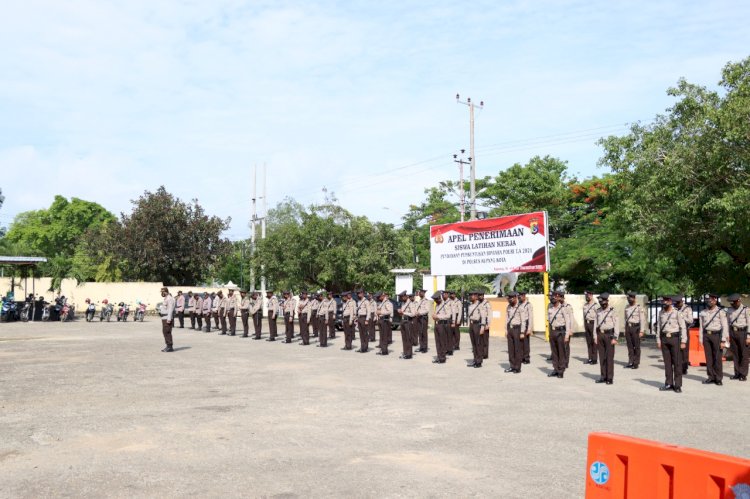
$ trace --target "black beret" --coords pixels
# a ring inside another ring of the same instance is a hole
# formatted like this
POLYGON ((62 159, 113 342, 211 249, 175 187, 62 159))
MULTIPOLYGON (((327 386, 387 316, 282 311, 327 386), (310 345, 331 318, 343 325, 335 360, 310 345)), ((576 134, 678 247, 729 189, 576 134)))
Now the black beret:
POLYGON ((554 295, 564 296, 565 295, 564 291, 560 290, 556 290, 551 293, 554 295))
POLYGON ((511 292, 507 293, 507 297, 516 297, 520 294, 518 292, 514 291, 509 291, 511 292))
POLYGON ((432 299, 435 300, 442 299, 442 295, 440 291, 438 291, 432 295, 432 299))
POLYGON ((737 301, 741 299, 741 296, 737 293, 733 293, 727 297, 728 301, 731 302, 737 301))
POLYGON ((600 294, 599 297, 600 300, 608 300, 610 296, 611 295, 607 292, 604 292, 600 294))
POLYGON ((628 297, 633 297, 634 299, 637 295, 636 292, 632 291, 629 291, 627 294, 628 297))
POLYGON ((663 295, 662 298, 664 300, 668 300, 673 301, 673 296, 671 295, 663 295))
POLYGON ((527 293, 528 292, 524 289, 521 289, 517 290, 517 292, 519 295, 526 295, 527 293))
POLYGON ((593 291, 589 290, 584 290, 585 295, 586 294, 590 294, 593 295, 594 293, 593 291))
POLYGON ((710 292, 706 294, 710 297, 713 297, 718 299, 721 296, 717 293, 713 292, 710 292))
POLYGON ((407 294, 407 292, 405 291, 403 291, 398 294, 399 297, 404 296, 408 295, 407 294))

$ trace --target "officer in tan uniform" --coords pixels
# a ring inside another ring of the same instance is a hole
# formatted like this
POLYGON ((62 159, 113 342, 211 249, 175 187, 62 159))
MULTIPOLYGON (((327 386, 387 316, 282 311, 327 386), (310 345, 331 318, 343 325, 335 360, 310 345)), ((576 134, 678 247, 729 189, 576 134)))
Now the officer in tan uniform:
POLYGON ((595 343, 598 349, 601 376, 595 383, 605 383, 609 385, 613 384, 615 347, 617 344, 620 334, 619 322, 615 311, 609 304, 609 293, 605 292, 599 295, 600 308, 597 311, 595 317, 595 343))
POLYGON ((333 296, 333 292, 327 292, 327 297, 326 320, 328 332, 328 339, 335 339, 336 323, 336 314, 337 304, 333 296))
POLYGON ((202 311, 204 319, 206 323, 206 332, 210 334, 211 328, 211 318, 213 301, 211 296, 206 292, 204 292, 202 307, 202 311))
POLYGON ((354 339, 354 326, 356 319, 356 307, 355 302, 352 300, 351 291, 345 291, 341 294, 342 304, 342 320, 344 332, 345 345, 341 350, 352 350, 353 348, 352 344, 354 339))
POLYGON ((486 320, 485 326, 484 341, 482 342, 483 352, 483 359, 488 359, 490 338, 490 330, 491 310, 491 306, 488 300, 485 300, 485 292, 480 290, 478 297, 480 302, 481 306, 484 307, 486 320))
POLYGON ((355 311, 357 328, 359 329, 360 345, 359 353, 366 353, 369 348, 369 325, 370 327, 369 317, 370 313, 369 308, 369 302, 365 296, 365 292, 362 288, 356 291, 358 301, 357 302, 355 311))
POLYGON ((515 291, 510 291, 507 295, 507 299, 508 303, 506 311, 506 337, 508 346, 509 362, 509 367, 504 371, 507 373, 520 373, 523 359, 523 345, 522 332, 524 325, 524 312, 518 302, 518 293, 515 291))
POLYGON ((572 317, 563 301, 564 295, 563 291, 558 290, 553 292, 552 302, 549 306, 547 311, 550 328, 550 341, 552 352, 553 371, 547 377, 554 377, 563 378, 566 367, 566 346, 569 342, 572 334, 572 317))
POLYGON ((223 295, 223 291, 218 291, 215 299, 216 303, 211 307, 215 307, 215 310, 212 309, 212 314, 214 314, 215 318, 218 318, 217 322, 217 327, 221 326, 221 331, 219 334, 223 335, 227 335, 227 325, 225 313, 226 313, 226 299, 223 295))
POLYGON ((273 290, 267 290, 266 294, 267 296, 267 313, 269 329, 269 339, 266 341, 276 341, 277 333, 277 319, 279 307, 279 300, 274 294, 273 290))
POLYGON ((530 339, 533 334, 533 307, 527 297, 527 292, 524 290, 518 290, 518 295, 519 303, 524 314, 524 326, 522 327, 523 345, 523 357, 522 364, 530 364, 530 339))
POLYGON ((412 298, 414 294, 408 293, 402 303, 400 311, 402 318, 401 326, 402 346, 403 350, 400 358, 405 359, 411 359, 413 355, 413 318, 416 312, 416 305, 412 298))
POLYGON ((638 369, 640 363, 641 353, 641 340, 644 336, 647 325, 647 320, 642 306, 636 303, 637 293, 628 291, 627 296, 628 305, 625 309, 624 314, 625 337, 628 350, 628 363, 624 368, 638 369))
POLYGON ((300 345, 309 345, 309 322, 310 318, 311 304, 306 291, 302 291, 300 294, 300 299, 297 307, 297 311, 299 322, 301 341, 300 345))
POLYGON ((468 317, 470 332, 470 340, 472 344, 473 360, 467 367, 481 368, 483 360, 483 348, 482 344, 484 340, 484 324, 486 323, 485 310, 478 298, 479 291, 475 290, 470 293, 470 304, 468 308, 468 317))
POLYGON ((673 296, 663 296, 663 307, 658 318, 657 346, 662 350, 666 377, 665 385, 659 388, 662 391, 674 390, 677 394, 681 392, 682 378, 682 351, 686 334, 685 322, 679 312, 673 306, 673 296))
POLYGON ((251 300, 247 295, 247 291, 243 289, 240 292, 240 312, 243 329, 243 333, 242 337, 246 339, 249 335, 249 319, 250 311, 252 304, 251 300))
POLYGON ((723 376, 722 353, 722 349, 729 346, 729 328, 726 314, 718 306, 719 295, 711 292, 708 296, 708 307, 699 313, 699 332, 700 342, 704 348, 706 361, 707 379, 703 381, 703 384, 715 384, 721 386, 723 376))
POLYGON ((682 360, 682 367, 683 375, 687 374, 689 365, 689 359, 690 329, 693 325, 694 320, 692 308, 684 302, 684 295, 677 295, 675 298, 676 301, 674 306, 679 312, 685 323, 686 331, 686 335, 684 338, 684 347, 682 347, 683 351, 681 352, 682 360))
POLYGON ((236 315, 238 307, 238 302, 237 297, 234 293, 234 289, 228 289, 228 295, 226 299, 226 315, 229 327, 229 333, 232 337, 236 335, 236 315))
POLYGON ((325 291, 321 291, 318 295, 317 321, 318 325, 318 342, 317 347, 327 347, 328 331, 328 318, 329 298, 325 291))
POLYGON ((196 300, 194 295, 192 291, 189 291, 187 300, 186 311, 185 311, 188 316, 190 320, 191 325, 190 329, 195 329, 195 308, 196 300))
POLYGON ((180 289, 177 294, 177 296, 175 299, 175 312, 180 324, 179 328, 184 328, 184 323, 185 301, 185 297, 180 289))
POLYGON ((437 353, 437 357, 432 362, 442 364, 446 362, 446 355, 448 350, 449 334, 450 327, 452 323, 452 312, 451 305, 445 301, 443 301, 444 293, 437 292, 432 297, 435 302, 435 310, 433 314, 433 319, 435 322, 435 340, 437 353))
POLYGON ((748 307, 742 304, 740 295, 736 293, 727 296, 731 306, 726 308, 727 318, 729 330, 730 348, 732 352, 735 374, 729 378, 734 380, 745 381, 747 380, 750 355, 750 336, 747 329, 750 325, 750 316, 748 307))
POLYGON ((213 318, 215 330, 220 328, 220 322, 218 310, 219 310, 219 305, 221 302, 221 291, 217 293, 212 293, 211 298, 211 317, 213 318))
POLYGON ((583 305, 583 318, 588 355, 587 361, 583 362, 586 364, 595 365, 597 362, 597 350, 594 327, 597 312, 601 308, 597 302, 593 299, 593 292, 589 290, 585 290, 584 293, 585 301, 583 305))
POLYGON ((254 333, 253 340, 260 340, 262 336, 262 310, 263 300, 258 291, 253 291, 251 294, 251 301, 250 316, 251 316, 254 329, 254 333))
POLYGON ((373 294, 367 291, 366 296, 368 304, 369 322, 368 330, 369 334, 369 342, 376 342, 376 330, 378 321, 377 312, 377 302, 373 294))
POLYGON ((428 328, 429 316, 433 309, 433 302, 425 296, 426 290, 420 288, 419 293, 420 300, 417 305, 417 318, 419 326, 418 328, 417 335, 419 347, 418 352, 423 353, 428 352, 428 328))
POLYGON ((167 287, 162 287, 161 293, 163 300, 159 310, 162 323, 162 331, 166 346, 161 352, 173 352, 172 325, 175 306, 175 301, 169 292, 167 287))
POLYGON ((388 355, 389 353, 388 349, 391 327, 391 321, 393 314, 393 306, 388 298, 386 293, 382 292, 377 294, 376 293, 377 305, 377 314, 379 323, 380 337, 379 347, 380 351, 376 353, 379 355, 388 355))
POLYGON ((202 331, 203 325, 203 296, 197 293, 194 296, 195 303, 194 310, 194 315, 198 332, 202 331))
POLYGON ((291 343, 294 335, 294 328, 295 306, 294 300, 291 297, 291 291, 284 291, 283 294, 284 301, 282 310, 284 315, 285 331, 285 343, 291 343))
POLYGON ((455 291, 450 291, 450 304, 452 308, 452 322, 450 334, 449 349, 452 355, 453 351, 457 351, 460 350, 460 326, 462 321, 463 309, 463 304, 461 299, 457 298, 455 291))
POLYGON ((310 322, 312 330, 312 338, 318 338, 319 332, 319 328, 318 313, 320 305, 321 297, 320 292, 315 292, 317 293, 313 293, 310 303, 310 322))

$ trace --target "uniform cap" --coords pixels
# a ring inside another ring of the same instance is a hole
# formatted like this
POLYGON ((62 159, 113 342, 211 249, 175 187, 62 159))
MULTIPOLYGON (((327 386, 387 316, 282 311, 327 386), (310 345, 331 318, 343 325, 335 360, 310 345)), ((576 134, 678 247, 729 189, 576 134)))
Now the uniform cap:
POLYGON ((518 295, 526 295, 527 293, 528 292, 524 289, 520 289, 517 291, 518 295))
POLYGON ((442 298, 442 293, 439 291, 432 295, 432 299, 435 300, 443 299, 442 298))
POLYGON ((454 295, 456 294, 456 292, 451 290, 452 291, 448 291, 449 294, 454 295))
POLYGON ((478 295, 480 293, 479 290, 475 289, 469 292, 469 295, 478 295))
POLYGON ((268 290, 267 289, 266 294, 272 294, 275 292, 272 290, 268 290))
POLYGON ((342 296, 349 296, 351 295, 351 291, 346 290, 348 291, 344 291, 340 294, 342 294, 342 296))
POLYGON ((593 295, 594 293, 593 291, 589 290, 584 290, 584 294, 588 294, 593 295))
POLYGON ((600 294, 599 297, 600 300, 609 300, 610 295, 608 292, 604 292, 600 294))
POLYGON ((374 297, 376 298, 380 298, 382 295, 382 293, 380 292, 376 292, 378 293, 375 293, 374 297))
POLYGON ((247 290, 243 289, 241 289, 240 292, 240 294, 247 294, 247 290))
POLYGON ((552 292, 552 295, 564 296, 565 295, 564 291, 560 290, 556 290, 552 292))
POLYGON ((683 301, 684 299, 685 298, 681 295, 677 294, 672 297, 672 299, 674 302, 683 301))
POLYGON ((417 292, 426 292, 426 289, 418 289, 417 292))
POLYGON ((636 292, 632 291, 629 291, 627 294, 628 297, 633 297, 634 299, 637 295, 636 292))
POLYGON ((356 294, 365 294, 365 290, 361 288, 356 290, 356 294))
POLYGON ((673 296, 671 295, 663 295, 662 298, 664 300, 668 300, 673 301, 673 296))
POLYGON ((398 294, 399 297, 404 296, 408 295, 407 294, 407 292, 405 291, 403 291, 398 294))
POLYGON ((485 291, 483 290, 479 290, 478 293, 478 295, 483 296, 485 295, 485 291))
POLYGON ((507 297, 518 297, 519 293, 516 291, 509 291, 511 292, 507 293, 507 297))
POLYGON ((709 292, 708 294, 707 292, 708 297, 713 297, 718 299, 721 296, 717 293, 713 292, 709 292))
POLYGON ((727 298, 729 302, 739 301, 741 298, 741 297, 738 293, 734 293, 730 295, 727 298))

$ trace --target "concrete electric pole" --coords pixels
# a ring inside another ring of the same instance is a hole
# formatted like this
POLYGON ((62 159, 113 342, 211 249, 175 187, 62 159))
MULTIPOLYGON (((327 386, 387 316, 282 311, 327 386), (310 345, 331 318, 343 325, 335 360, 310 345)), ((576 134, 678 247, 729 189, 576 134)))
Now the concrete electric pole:
POLYGON ((470 171, 470 193, 471 215, 470 220, 476 220, 476 188, 475 184, 476 170, 474 143, 474 110, 475 108, 483 109, 484 102, 481 100, 478 106, 472 102, 471 98, 467 98, 466 101, 460 101, 460 94, 456 94, 456 99, 457 103, 465 105, 469 107, 470 115, 470 158, 469 158, 471 166, 470 171))
POLYGON ((460 204, 460 221, 464 222, 465 206, 464 175, 464 165, 471 163, 472 157, 468 158, 468 161, 465 161, 463 157, 465 150, 461 148, 460 152, 461 156, 459 159, 458 154, 453 154, 454 162, 459 164, 460 179, 459 184, 460 192, 459 190, 460 204))

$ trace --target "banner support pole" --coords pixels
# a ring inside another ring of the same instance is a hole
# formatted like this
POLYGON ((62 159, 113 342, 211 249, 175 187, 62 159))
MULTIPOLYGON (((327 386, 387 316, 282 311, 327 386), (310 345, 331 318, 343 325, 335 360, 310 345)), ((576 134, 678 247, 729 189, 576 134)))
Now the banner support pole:
POLYGON ((549 342, 550 336, 550 330, 547 311, 549 304, 549 272, 543 272, 544 302, 545 329, 545 338, 547 342, 549 342))

